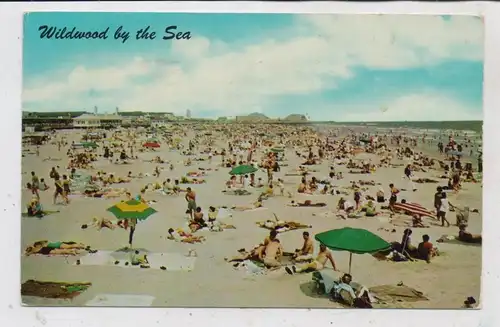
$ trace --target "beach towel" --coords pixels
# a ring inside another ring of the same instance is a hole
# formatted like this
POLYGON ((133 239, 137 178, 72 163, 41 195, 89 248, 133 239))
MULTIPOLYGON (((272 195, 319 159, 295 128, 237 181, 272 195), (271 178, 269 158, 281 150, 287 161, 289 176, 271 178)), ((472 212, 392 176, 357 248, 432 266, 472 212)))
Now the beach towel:
MULTIPOLYGON (((166 267, 166 271, 192 271, 195 265, 196 257, 186 257, 185 255, 177 253, 146 253, 150 268, 151 269, 161 269, 162 266, 166 267)), ((80 258, 80 265, 93 266, 112 266, 124 268, 136 268, 140 269, 140 266, 134 266, 130 264, 130 258, 128 253, 122 252, 100 251, 98 253, 85 255, 80 258), (115 264, 116 260, 119 263, 115 264)), ((77 265, 76 260, 74 265, 77 265)))
POLYGON ((29 280, 21 285, 21 296, 33 296, 45 298, 60 299, 71 299, 77 296, 88 289, 92 284, 87 282, 77 282, 73 283, 57 282, 48 282, 29 280))
POLYGON ((416 290, 405 285, 396 286, 394 285, 379 285, 381 286, 370 287, 369 289, 372 294, 379 300, 383 302, 410 302, 425 301, 430 300, 424 296, 422 292, 416 290))
POLYGON ((146 295, 122 294, 99 294, 91 300, 85 303, 85 306, 98 307, 110 307, 108 306, 117 307, 147 307, 151 306, 153 302, 156 298, 152 296, 146 295))

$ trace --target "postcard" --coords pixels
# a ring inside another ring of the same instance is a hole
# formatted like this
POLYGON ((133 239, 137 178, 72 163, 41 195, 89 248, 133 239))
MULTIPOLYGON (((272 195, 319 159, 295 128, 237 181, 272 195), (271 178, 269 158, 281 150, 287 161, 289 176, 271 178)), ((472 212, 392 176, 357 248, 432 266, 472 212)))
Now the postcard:
POLYGON ((24 14, 22 112, 21 296, 25 306, 308 308, 402 308, 453 309, 478 307, 481 294, 482 244, 482 156, 484 28, 482 18, 470 15, 175 13, 99 12, 37 12, 24 14))

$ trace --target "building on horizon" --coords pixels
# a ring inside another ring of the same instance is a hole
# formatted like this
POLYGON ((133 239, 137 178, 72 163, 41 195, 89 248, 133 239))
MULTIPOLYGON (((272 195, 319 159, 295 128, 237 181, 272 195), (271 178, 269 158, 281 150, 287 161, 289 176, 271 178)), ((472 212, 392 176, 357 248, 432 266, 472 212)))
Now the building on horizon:
POLYGON ((94 115, 90 114, 83 114, 79 116, 74 118, 73 119, 73 127, 78 128, 97 128, 116 127, 121 126, 123 120, 122 116, 115 114, 105 114, 101 115, 95 114, 94 115))
POLYGON ((187 119, 191 119, 191 116, 192 114, 190 109, 187 109, 186 112, 186 117, 187 119))

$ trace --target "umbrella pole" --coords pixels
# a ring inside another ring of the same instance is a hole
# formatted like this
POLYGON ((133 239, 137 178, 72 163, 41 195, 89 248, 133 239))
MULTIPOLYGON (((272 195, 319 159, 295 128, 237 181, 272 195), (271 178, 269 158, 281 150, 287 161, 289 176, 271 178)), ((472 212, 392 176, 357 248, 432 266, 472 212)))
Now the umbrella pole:
POLYGON ((349 264, 349 274, 351 274, 351 270, 352 258, 352 252, 350 253, 349 264))

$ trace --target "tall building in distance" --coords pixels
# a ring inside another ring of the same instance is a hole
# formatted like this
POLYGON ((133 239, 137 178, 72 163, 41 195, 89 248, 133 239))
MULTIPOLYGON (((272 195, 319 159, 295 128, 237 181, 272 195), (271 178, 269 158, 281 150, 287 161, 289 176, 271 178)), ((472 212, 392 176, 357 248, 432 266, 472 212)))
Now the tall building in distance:
POLYGON ((188 109, 186 111, 186 118, 190 119, 191 117, 191 111, 192 110, 188 109))
POLYGON ((119 115, 119 109, 117 106, 115 109, 115 114, 118 115, 119 115))
POLYGON ((94 106, 94 114, 97 115, 98 114, 98 110, 97 106, 94 106))

